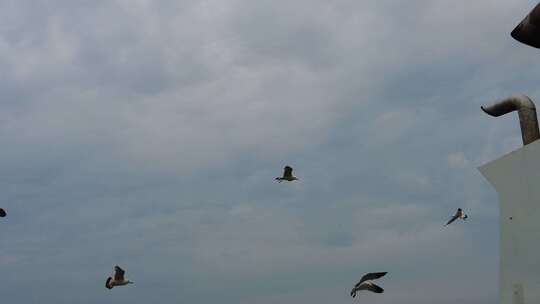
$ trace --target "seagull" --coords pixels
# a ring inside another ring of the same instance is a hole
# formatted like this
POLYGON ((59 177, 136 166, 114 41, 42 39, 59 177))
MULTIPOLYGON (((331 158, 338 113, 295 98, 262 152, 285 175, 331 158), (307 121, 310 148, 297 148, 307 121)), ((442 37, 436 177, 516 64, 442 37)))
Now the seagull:
POLYGON ((455 220, 459 218, 465 220, 469 217, 465 214, 463 212, 461 208, 458 208, 458 209, 455 214, 445 225, 446 226, 450 224, 455 221, 455 220))
POLYGON ((125 271, 118 266, 115 266, 115 270, 114 279, 112 277, 108 277, 105 286, 107 289, 111 289, 115 286, 121 286, 131 284, 133 284, 133 282, 128 280, 125 280, 124 277, 125 271))
POLYGON ((351 291, 350 295, 354 298, 356 296, 356 292, 362 290, 367 290, 371 291, 375 293, 383 293, 384 289, 370 281, 383 277, 388 273, 386 272, 377 272, 375 273, 368 273, 363 276, 359 282, 355 285, 351 291))
POLYGON ((283 177, 276 177, 275 180, 277 180, 280 184, 283 180, 290 181, 298 180, 298 178, 293 176, 292 172, 293 170, 293 168, 289 166, 285 166, 284 169, 283 177))
POLYGON ((0 217, 5 217, 6 215, 6 213, 4 209, 0 208, 0 217))

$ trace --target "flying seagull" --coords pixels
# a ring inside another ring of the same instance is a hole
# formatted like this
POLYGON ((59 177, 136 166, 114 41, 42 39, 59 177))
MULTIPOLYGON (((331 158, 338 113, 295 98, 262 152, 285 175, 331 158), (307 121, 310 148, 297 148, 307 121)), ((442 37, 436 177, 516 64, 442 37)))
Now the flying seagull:
POLYGON ((280 183, 285 180, 287 181, 291 181, 298 180, 298 178, 293 176, 293 168, 289 166, 285 166, 284 168, 284 172, 282 177, 276 177, 275 179, 280 183))
POLYGON ((4 209, 0 208, 0 217, 5 217, 6 215, 6 213, 4 209))
POLYGON ((456 219, 460 218, 464 220, 465 220, 469 217, 464 213, 463 212, 461 208, 458 208, 458 209, 455 214, 445 225, 446 226, 450 224, 456 220, 456 219))
POLYGON ((112 277, 108 277, 105 286, 106 288, 111 289, 116 286, 121 286, 131 284, 133 284, 133 282, 125 279, 124 277, 125 271, 118 266, 115 266, 114 280, 112 277))
POLYGON ((362 290, 368 290, 375 293, 383 293, 384 289, 370 281, 383 277, 388 273, 386 272, 377 272, 375 273, 368 273, 363 276, 359 282, 355 285, 351 291, 350 295, 354 298, 356 296, 356 292, 362 290))

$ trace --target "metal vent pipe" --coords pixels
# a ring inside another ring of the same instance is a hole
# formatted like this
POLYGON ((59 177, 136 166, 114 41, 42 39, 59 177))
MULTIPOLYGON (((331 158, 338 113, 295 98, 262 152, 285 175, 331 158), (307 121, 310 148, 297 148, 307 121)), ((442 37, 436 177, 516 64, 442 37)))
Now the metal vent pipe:
POLYGON ((540 138, 540 134, 535 105, 531 99, 527 96, 522 94, 514 95, 500 101, 490 106, 485 107, 481 105, 481 109, 486 113, 492 116, 497 117, 513 111, 518 111, 522 136, 523 144, 526 145, 540 138))
POLYGON ((518 41, 525 44, 536 48, 540 48, 540 2, 521 22, 511 33, 511 36, 518 41))

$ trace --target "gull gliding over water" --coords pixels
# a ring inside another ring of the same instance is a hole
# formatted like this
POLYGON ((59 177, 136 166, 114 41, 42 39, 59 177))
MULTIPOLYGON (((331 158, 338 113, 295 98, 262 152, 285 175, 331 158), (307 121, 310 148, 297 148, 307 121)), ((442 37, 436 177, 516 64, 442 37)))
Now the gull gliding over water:
POLYGON ((368 290, 375 293, 383 293, 385 290, 371 281, 382 277, 388 273, 386 272, 377 272, 375 273, 369 273, 363 276, 359 282, 355 285, 351 291, 350 295, 354 298, 356 296, 356 292, 362 290, 368 290))
POLYGON ((298 178, 293 176, 293 168, 289 166, 285 166, 284 168, 284 172, 282 177, 276 177, 275 179, 280 183, 285 180, 286 181, 291 181, 298 180, 298 178))
POLYGON ((106 288, 111 289, 116 286, 121 286, 130 284, 134 283, 124 278, 125 271, 118 266, 115 266, 115 271, 114 278, 110 277, 108 277, 105 285, 106 288))

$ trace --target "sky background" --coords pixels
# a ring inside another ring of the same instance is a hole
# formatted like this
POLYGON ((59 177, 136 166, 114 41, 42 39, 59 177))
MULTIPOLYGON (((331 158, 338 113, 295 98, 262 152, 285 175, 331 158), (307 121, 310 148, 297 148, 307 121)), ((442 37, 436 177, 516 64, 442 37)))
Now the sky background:
POLYGON ((535 1, 484 0, 466 1, 305 0, 289 1, 262 0, 110 1, 33 1, 5 0, 0 2, 0 172, 1 205, 9 216, 0 220, 0 293, 4 303, 46 304, 79 303, 189 303, 256 304, 297 303, 353 303, 349 289, 366 272, 389 271, 379 282, 386 291, 381 295, 362 293, 353 302, 419 304, 488 304, 497 301, 498 267, 498 195, 475 168, 522 146, 517 115, 494 118, 485 115, 479 107, 515 93, 526 93, 534 100, 540 98, 538 50, 516 42, 508 34, 535 5, 535 1), (107 291, 103 285, 117 263, 136 284, 107 291), (284 165, 292 165, 300 181, 278 184, 272 179, 281 174, 284 165), (464 208, 470 219, 442 228, 458 207, 464 208))

